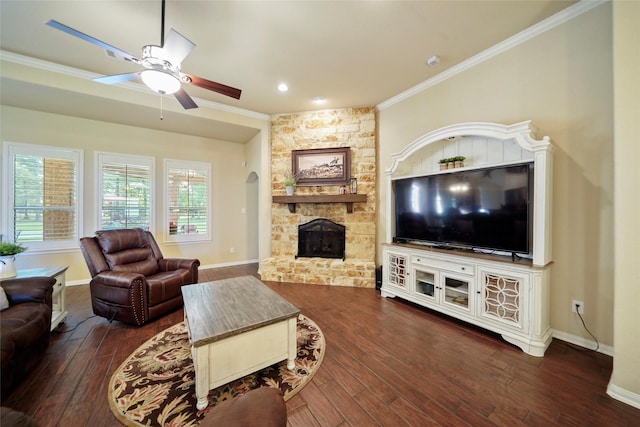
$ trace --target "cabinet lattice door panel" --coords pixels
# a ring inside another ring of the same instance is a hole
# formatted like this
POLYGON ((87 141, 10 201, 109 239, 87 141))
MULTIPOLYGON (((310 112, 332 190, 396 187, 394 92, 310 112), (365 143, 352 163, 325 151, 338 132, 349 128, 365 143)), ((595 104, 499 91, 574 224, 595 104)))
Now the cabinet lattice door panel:
POLYGON ((388 258, 389 278, 389 284, 401 287, 406 289, 407 263, 407 257, 389 253, 388 258))
POLYGON ((520 279, 494 274, 485 273, 483 287, 484 291, 483 306, 483 313, 488 316, 520 326, 522 313, 520 297, 522 284, 520 279))

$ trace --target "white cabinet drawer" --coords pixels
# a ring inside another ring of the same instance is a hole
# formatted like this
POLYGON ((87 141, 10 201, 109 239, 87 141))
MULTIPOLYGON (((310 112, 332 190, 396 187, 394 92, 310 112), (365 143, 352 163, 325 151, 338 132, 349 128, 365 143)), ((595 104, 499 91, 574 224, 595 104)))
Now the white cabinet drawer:
POLYGON ((427 257, 414 255, 412 258, 412 263, 448 271, 468 275, 473 275, 475 272, 474 266, 472 265, 435 259, 427 257))

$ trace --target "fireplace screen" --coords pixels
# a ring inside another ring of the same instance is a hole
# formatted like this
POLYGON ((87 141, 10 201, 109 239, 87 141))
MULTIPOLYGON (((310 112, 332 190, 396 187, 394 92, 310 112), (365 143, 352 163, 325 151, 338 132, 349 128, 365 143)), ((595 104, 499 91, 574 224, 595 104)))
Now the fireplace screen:
POLYGON ((298 253, 296 258, 303 257, 341 258, 345 260, 345 226, 336 223, 327 219, 319 218, 298 226, 298 253))

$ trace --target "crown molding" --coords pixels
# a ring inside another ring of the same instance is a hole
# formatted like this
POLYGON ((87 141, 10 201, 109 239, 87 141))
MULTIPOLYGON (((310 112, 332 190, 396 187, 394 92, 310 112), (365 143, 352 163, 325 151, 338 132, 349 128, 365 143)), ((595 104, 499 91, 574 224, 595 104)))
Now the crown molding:
POLYGON ((577 3, 499 43, 460 63, 433 77, 395 96, 376 105, 376 110, 381 111, 407 99, 425 90, 480 64, 525 42, 571 20, 605 3, 609 3, 612 0, 582 0, 577 3))
MULTIPOLYGON (((89 80, 103 75, 87 71, 19 54, 3 50, 0 50, 0 58, 1 60, 33 68, 81 79, 89 80)), ((262 120, 270 122, 272 116, 265 114, 198 98, 193 98, 200 108, 206 108, 214 110, 223 111, 250 118, 262 120)), ((119 83, 118 86, 152 96, 156 96, 157 94, 149 90, 146 86, 130 82, 119 83)))

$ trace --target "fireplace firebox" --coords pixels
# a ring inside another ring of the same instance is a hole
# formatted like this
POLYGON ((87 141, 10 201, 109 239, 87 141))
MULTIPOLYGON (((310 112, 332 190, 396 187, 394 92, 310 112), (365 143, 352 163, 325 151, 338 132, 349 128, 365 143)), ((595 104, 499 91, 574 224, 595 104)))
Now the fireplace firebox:
POLYGON ((345 226, 336 223, 326 218, 319 218, 298 226, 298 253, 295 258, 304 257, 340 258, 345 259, 345 226))

